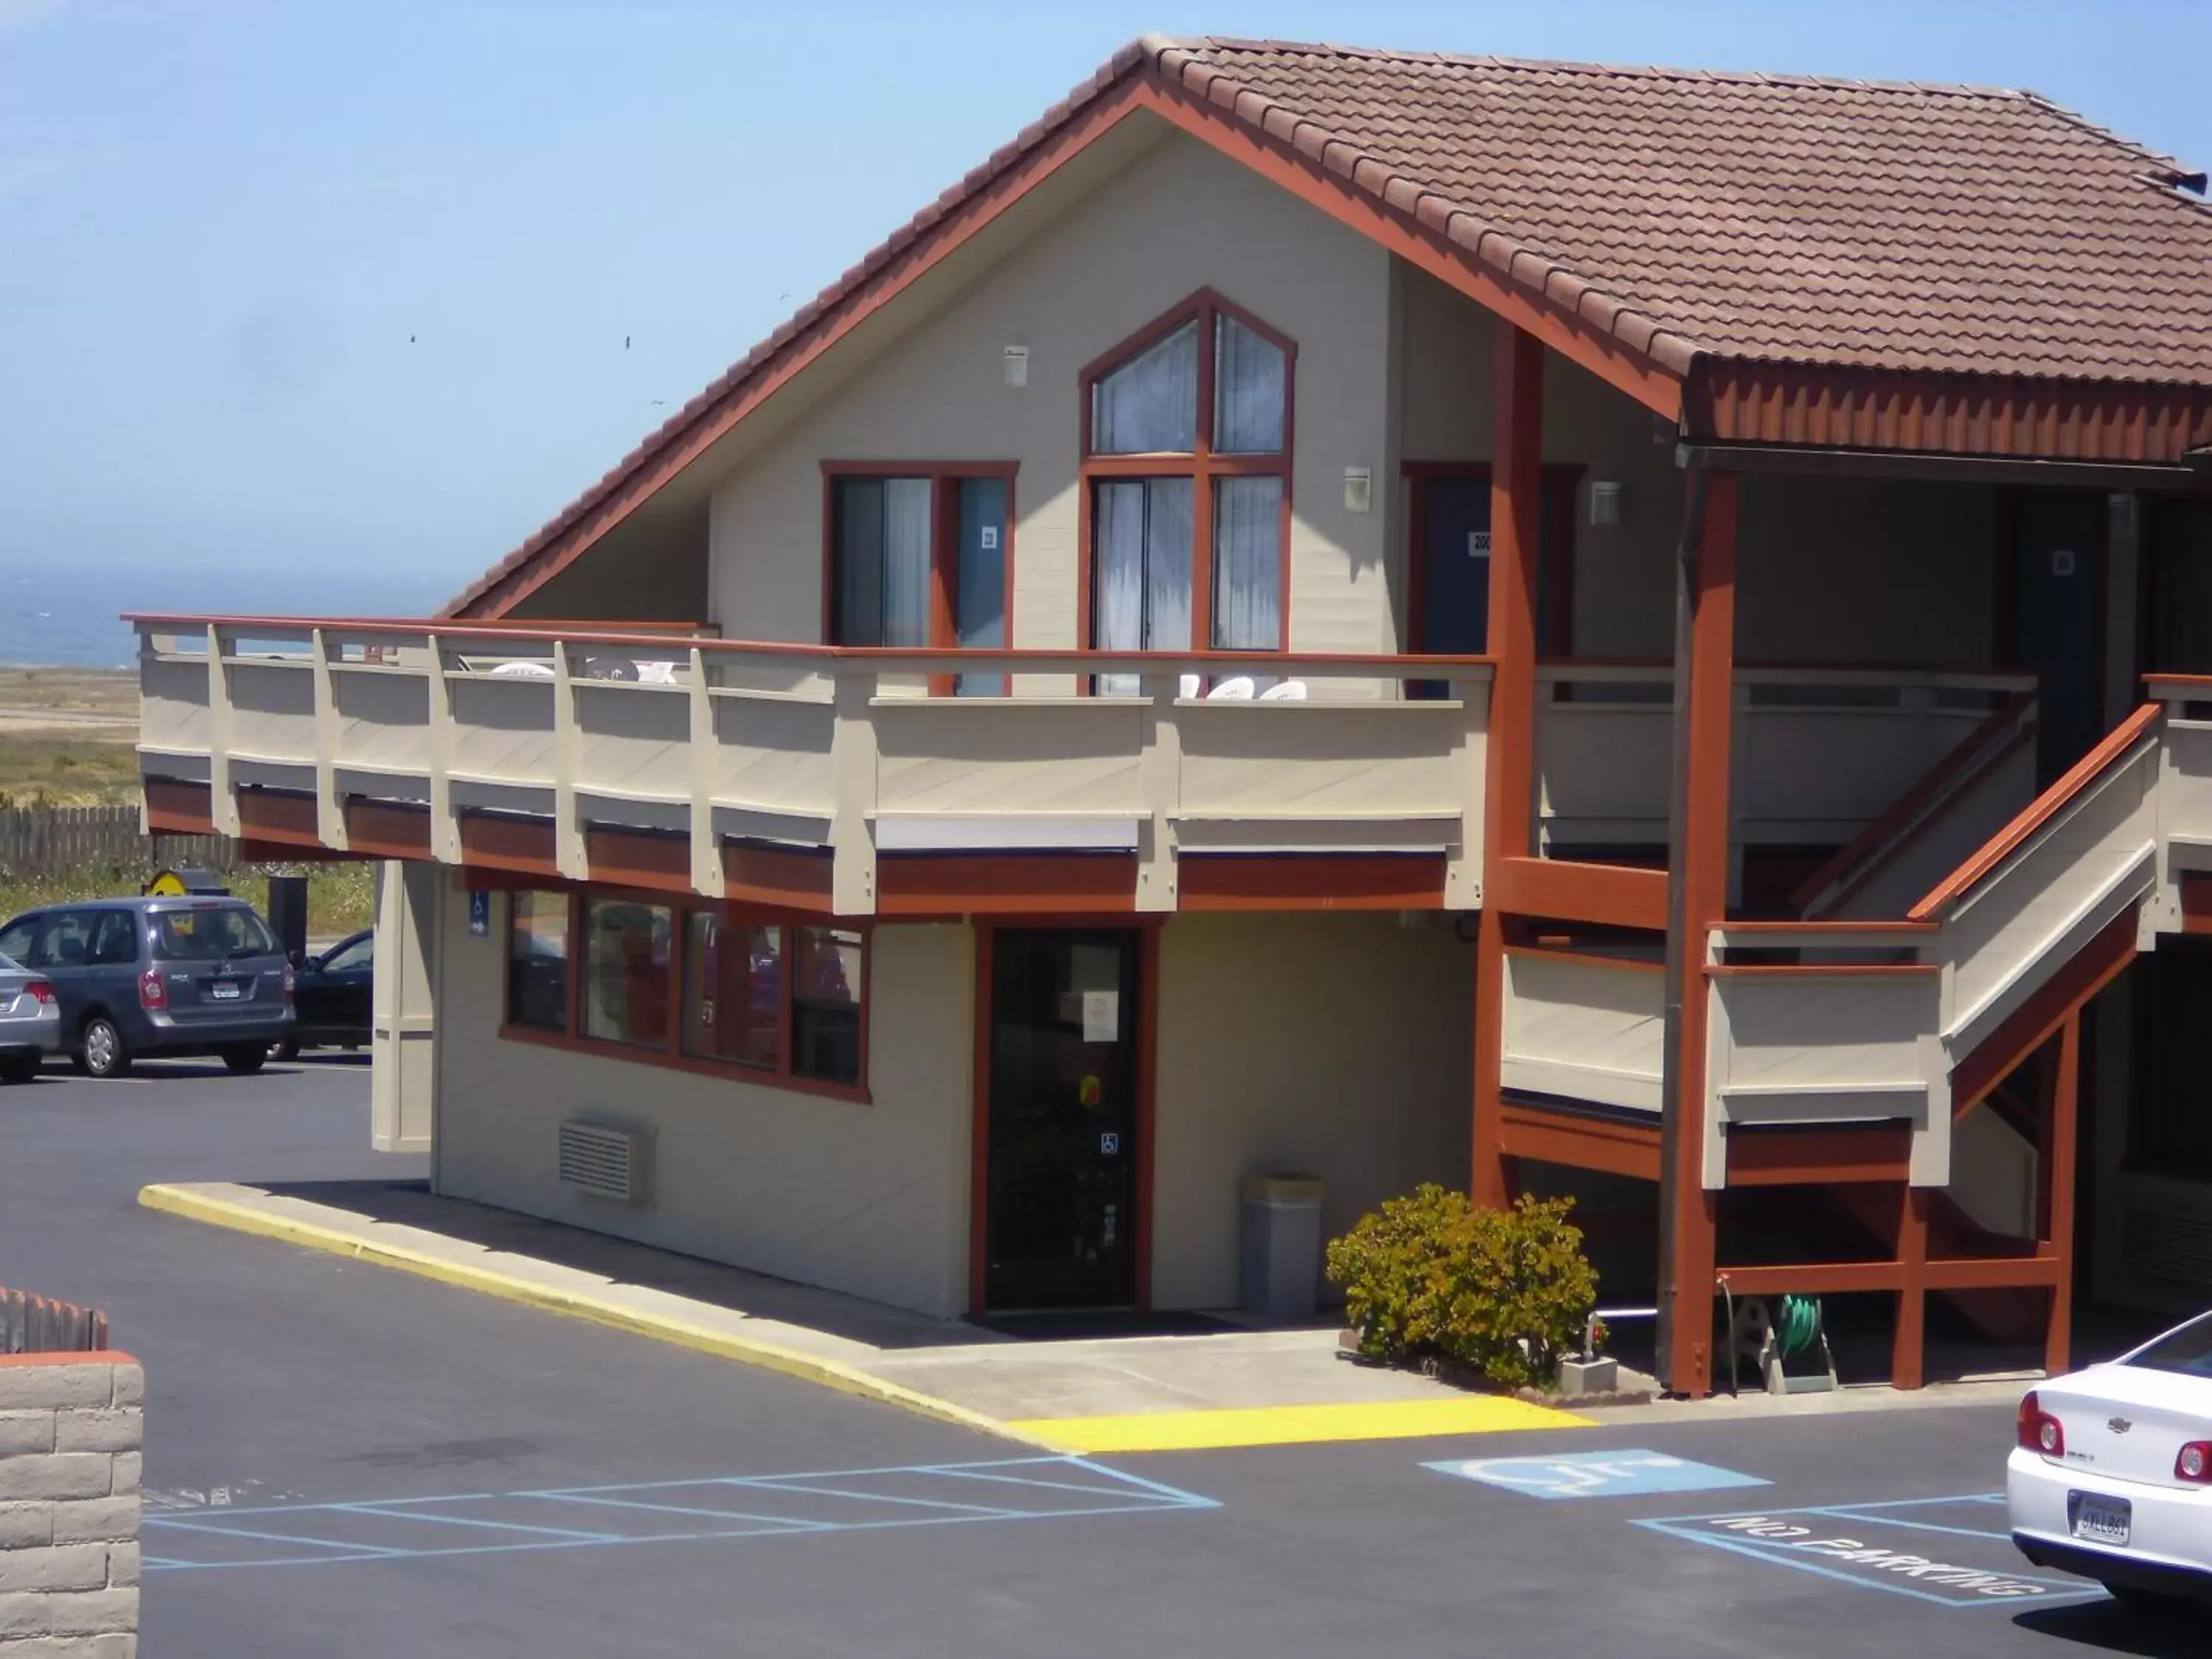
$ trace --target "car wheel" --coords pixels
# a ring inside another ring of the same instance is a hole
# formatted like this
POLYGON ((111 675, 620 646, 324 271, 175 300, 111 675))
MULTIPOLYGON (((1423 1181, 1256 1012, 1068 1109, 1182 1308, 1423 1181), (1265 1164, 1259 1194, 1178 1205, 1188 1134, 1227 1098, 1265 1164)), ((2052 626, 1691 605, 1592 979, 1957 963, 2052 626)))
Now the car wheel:
POLYGON ((9 1055, 0 1059, 0 1082, 10 1084, 24 1084, 36 1080, 40 1072, 40 1058, 37 1054, 9 1055))
POLYGON ((131 1070, 131 1060, 118 1029, 106 1016, 95 1016, 85 1023, 75 1058, 79 1069, 94 1079, 106 1079, 124 1077, 131 1070))
POLYGON ((228 1050, 222 1056, 227 1069, 234 1075, 248 1075, 260 1072, 270 1055, 267 1048, 256 1046, 228 1050))
POLYGON ((270 1045, 267 1058, 280 1062, 287 1062, 297 1060, 301 1052, 301 1045, 297 1038, 286 1038, 270 1045))

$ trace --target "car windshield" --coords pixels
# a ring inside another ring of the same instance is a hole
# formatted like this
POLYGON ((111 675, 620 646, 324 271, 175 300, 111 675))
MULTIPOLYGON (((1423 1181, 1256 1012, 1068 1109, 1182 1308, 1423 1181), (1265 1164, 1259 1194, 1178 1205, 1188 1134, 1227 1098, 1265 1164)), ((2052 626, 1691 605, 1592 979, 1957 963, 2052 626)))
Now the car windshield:
POLYGON ((170 961, 219 961, 235 957, 276 954, 276 944, 265 926, 252 909, 241 905, 184 908, 153 912, 155 958, 170 961))
POLYGON ((2123 1362, 2127 1364, 2202 1377, 2212 1377, 2212 1315, 2205 1316, 2163 1336, 2123 1362))

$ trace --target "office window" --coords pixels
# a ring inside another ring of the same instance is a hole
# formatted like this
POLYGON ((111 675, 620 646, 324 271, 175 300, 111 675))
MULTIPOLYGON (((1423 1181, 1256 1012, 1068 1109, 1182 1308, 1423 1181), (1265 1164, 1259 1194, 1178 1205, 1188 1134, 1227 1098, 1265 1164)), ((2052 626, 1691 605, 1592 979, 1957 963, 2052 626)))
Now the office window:
POLYGON ((845 476, 832 481, 833 599, 831 643, 842 645, 922 647, 931 643, 933 490, 931 478, 845 476))
POLYGON ((570 900, 565 893, 526 890, 511 895, 507 981, 507 1018, 514 1024, 551 1031, 565 1031, 568 1015, 568 941, 570 900))
POLYGON ((667 1042, 672 970, 672 913, 667 906, 590 897, 582 906, 586 951, 583 994, 583 1034, 586 1037, 645 1047, 665 1047, 667 1042))
MULTIPOLYGON (((1111 651, 1279 650, 1286 643, 1284 596, 1291 452, 1291 343, 1203 293, 1085 374, 1088 443, 1083 465, 1089 495, 1091 647, 1111 651)), ((1135 676, 1099 676, 1097 690, 1114 695, 1135 691, 1135 676)))
POLYGON ((792 1000, 793 1069, 794 1075, 836 1083, 856 1085, 861 1080, 860 1035, 864 988, 864 937, 856 931, 803 926, 795 930, 796 947, 792 1000))
POLYGON ((733 923, 714 913, 693 910, 688 916, 684 1053, 696 1058, 725 1060, 774 1070, 781 1065, 785 1007, 781 927, 733 923))
POLYGON ((676 904, 599 891, 573 902, 568 894, 525 891, 512 896, 507 951, 508 1028, 514 1036, 537 1034, 633 1060, 726 1074, 738 1080, 858 1095, 863 1089, 868 935, 861 930, 792 924, 711 903, 676 904), (580 932, 580 981, 570 1012, 571 925, 580 932))

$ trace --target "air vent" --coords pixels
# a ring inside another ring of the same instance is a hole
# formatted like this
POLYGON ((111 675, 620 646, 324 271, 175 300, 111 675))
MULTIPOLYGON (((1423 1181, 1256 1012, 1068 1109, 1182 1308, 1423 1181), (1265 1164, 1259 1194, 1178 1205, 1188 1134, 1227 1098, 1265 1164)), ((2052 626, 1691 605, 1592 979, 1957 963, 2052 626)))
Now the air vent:
POLYGON ((581 1119, 569 1119, 559 1124, 558 1176, 562 1183, 599 1196, 641 1206, 647 1201, 651 1161, 651 1138, 647 1132, 581 1119))
POLYGON ((2212 1219, 2193 1206, 2147 1201, 2143 1196, 2130 1194, 2121 1216, 2119 1253, 2124 1271, 2130 1275, 2162 1283, 2195 1287, 2212 1286, 2212 1219))

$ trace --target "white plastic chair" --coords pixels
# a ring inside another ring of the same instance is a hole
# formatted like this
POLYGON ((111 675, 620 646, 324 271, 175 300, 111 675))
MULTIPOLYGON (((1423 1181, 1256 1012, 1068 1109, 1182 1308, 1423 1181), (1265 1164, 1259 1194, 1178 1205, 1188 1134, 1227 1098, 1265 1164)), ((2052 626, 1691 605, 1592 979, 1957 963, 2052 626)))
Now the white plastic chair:
POLYGON ((1308 688, 1306 683, 1294 679, 1280 681, 1261 694, 1258 700, 1271 702, 1296 702, 1308 700, 1308 688))
POLYGON ((662 685, 674 685, 679 684, 675 664, 665 660, 644 660, 637 664, 639 683, 662 685))
POLYGON ((1178 698, 1184 700, 1196 700, 1201 696, 1201 678, 1195 674, 1184 674, 1178 678, 1178 698))
POLYGON ((1207 696, 1207 701, 1254 701, 1255 695, 1255 686, 1252 677, 1240 675, 1220 680, 1207 696))
POLYGON ((536 661, 517 660, 501 664, 491 670, 491 677, 516 678, 551 679, 556 678, 555 672, 549 664, 536 661))

